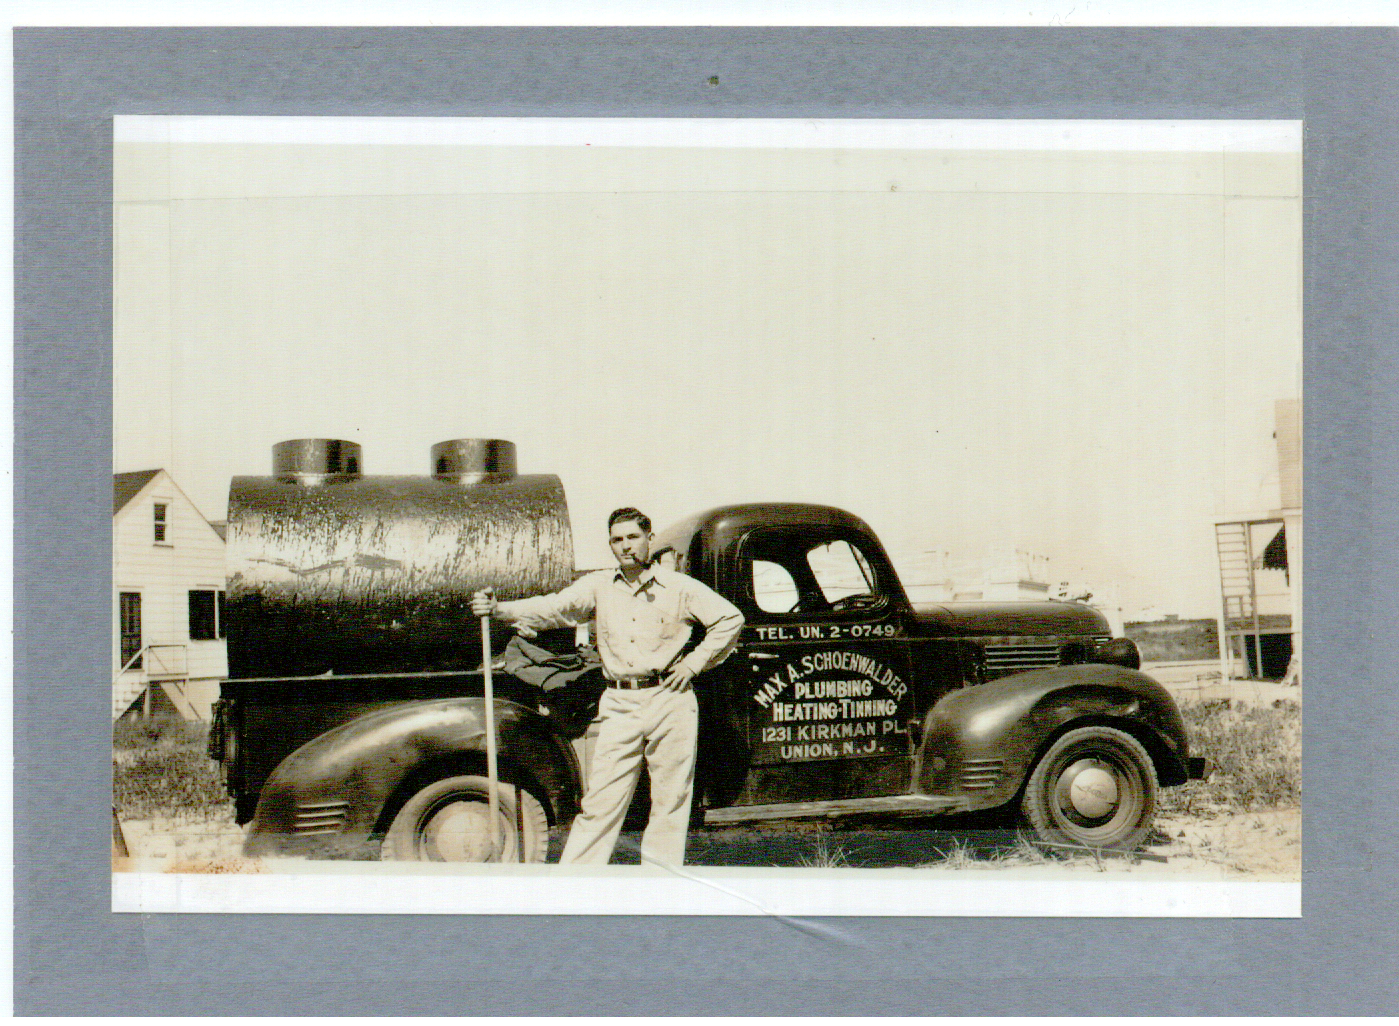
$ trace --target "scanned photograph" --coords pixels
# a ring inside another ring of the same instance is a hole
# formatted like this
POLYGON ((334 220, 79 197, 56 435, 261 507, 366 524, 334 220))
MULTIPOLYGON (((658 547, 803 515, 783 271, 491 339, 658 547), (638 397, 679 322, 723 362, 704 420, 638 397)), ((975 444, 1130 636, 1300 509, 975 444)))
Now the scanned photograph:
POLYGON ((815 914, 1298 914, 1302 851, 1302 123, 1274 121, 1021 121, 174 117, 116 117, 113 148, 113 908, 126 911, 809 912, 815 914))

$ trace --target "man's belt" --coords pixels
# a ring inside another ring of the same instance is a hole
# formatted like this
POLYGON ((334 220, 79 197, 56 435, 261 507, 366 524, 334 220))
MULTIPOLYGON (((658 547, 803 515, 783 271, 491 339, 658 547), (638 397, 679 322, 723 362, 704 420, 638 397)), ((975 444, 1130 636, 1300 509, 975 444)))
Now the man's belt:
POLYGON ((656 672, 634 677, 611 679, 607 682, 609 687, 630 690, 642 689, 660 685, 663 680, 662 674, 656 672))

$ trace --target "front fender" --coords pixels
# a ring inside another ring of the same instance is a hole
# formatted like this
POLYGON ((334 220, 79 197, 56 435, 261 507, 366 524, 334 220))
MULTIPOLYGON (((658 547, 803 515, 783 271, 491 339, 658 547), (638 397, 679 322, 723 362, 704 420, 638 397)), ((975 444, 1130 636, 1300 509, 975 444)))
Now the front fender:
POLYGON ((1152 756, 1162 785, 1182 783, 1187 778, 1188 737, 1176 703, 1159 683, 1142 673, 1120 666, 1085 664, 1027 672, 951 693, 938 702, 926 715, 916 774, 919 792, 959 798, 959 807, 971 810, 996 807, 1016 798, 1036 760, 1052 739, 1072 725, 1110 724, 1135 736, 1152 756))
MULTIPOLYGON (((265 782, 244 847, 245 854, 333 858, 361 857, 386 805, 413 771, 485 751, 484 698, 468 697, 409 703, 382 709, 350 721, 315 738, 285 758, 265 782)), ((574 815, 581 791, 579 767, 571 746, 536 712, 507 700, 496 700, 495 709, 500 764, 503 777, 515 770, 539 784, 556 820, 574 815)))

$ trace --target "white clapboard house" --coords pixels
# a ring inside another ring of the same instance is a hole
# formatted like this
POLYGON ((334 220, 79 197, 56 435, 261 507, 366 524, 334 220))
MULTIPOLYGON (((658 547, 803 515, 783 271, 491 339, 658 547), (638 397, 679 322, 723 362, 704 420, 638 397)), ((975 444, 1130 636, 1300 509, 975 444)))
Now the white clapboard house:
POLYGON ((175 710, 187 719, 208 719, 222 679, 227 676, 227 658, 222 626, 225 578, 223 537, 201 514, 163 469, 114 475, 113 565, 113 717, 175 710))

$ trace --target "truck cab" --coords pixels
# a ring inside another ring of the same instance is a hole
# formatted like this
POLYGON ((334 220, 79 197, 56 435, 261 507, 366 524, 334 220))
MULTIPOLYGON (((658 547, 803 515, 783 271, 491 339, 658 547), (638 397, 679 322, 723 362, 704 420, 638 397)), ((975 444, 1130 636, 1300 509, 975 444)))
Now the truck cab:
POLYGON ((1144 808, 1122 809, 1122 798, 1143 807, 1154 794, 1153 783, 1182 783, 1192 770, 1183 727, 1170 696, 1142 673, 1132 643, 1114 640, 1102 614, 1075 602, 912 606, 877 536, 861 519, 836 508, 787 503, 715 509, 664 531, 657 545, 676 554, 675 563, 735 602, 747 619, 739 650, 701 696, 705 721, 702 734, 727 756, 702 758, 699 771, 709 823, 815 814, 932 814, 994 807, 1020 798, 1038 760, 1068 728, 1096 728, 1084 760, 1041 816, 1067 826, 1043 831, 1059 842, 1140 840, 1149 817, 1144 808), (1104 819, 1098 799, 1080 803, 1101 814, 1087 817, 1072 803, 1073 781, 1091 769, 1080 788, 1093 782, 1114 814, 1104 819), (946 714, 960 702, 967 707, 949 732, 946 714), (975 701, 945 699, 990 685, 975 701), (974 718, 979 736, 973 741, 965 721, 974 718), (1133 743, 1148 750, 1150 773, 1133 743))

